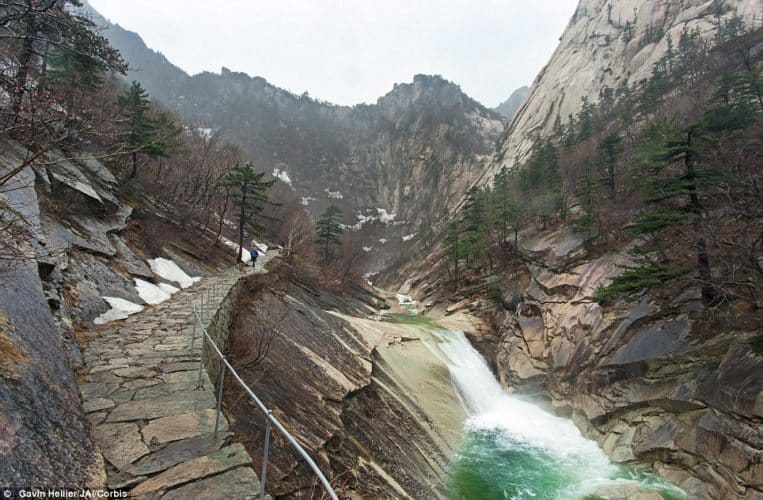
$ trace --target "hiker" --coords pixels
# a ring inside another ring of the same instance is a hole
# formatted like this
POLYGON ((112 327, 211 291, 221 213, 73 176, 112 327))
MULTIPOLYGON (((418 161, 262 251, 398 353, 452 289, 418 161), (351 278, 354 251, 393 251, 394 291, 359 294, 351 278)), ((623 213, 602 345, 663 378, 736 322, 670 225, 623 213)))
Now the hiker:
POLYGON ((252 267, 255 267, 256 263, 256 260, 259 254, 256 248, 254 246, 250 251, 251 263, 252 267))

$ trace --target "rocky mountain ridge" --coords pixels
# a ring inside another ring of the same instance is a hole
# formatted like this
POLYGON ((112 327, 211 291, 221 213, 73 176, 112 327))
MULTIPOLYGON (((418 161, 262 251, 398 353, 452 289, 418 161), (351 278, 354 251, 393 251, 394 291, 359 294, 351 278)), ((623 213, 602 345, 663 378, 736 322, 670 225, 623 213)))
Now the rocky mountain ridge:
POLYGON ((344 223, 351 227, 367 226, 368 234, 363 236, 377 269, 402 254, 415 238, 424 236, 444 213, 451 211, 480 175, 506 125, 505 118, 465 95, 458 86, 438 76, 416 75, 411 83, 398 84, 373 104, 338 106, 312 99, 307 93, 298 96, 274 86, 263 79, 223 68, 219 74, 206 72, 191 76, 185 74, 159 54, 146 47, 138 35, 125 30, 94 14, 99 23, 106 26, 104 34, 134 68, 126 78, 139 80, 152 96, 187 121, 211 132, 218 131, 242 147, 257 167, 286 181, 315 216, 332 202, 344 210, 344 223))
POLYGON ((613 91, 624 85, 633 87, 651 76, 654 64, 668 52, 669 39, 675 48, 684 29, 699 29, 705 37, 711 38, 719 22, 725 22, 736 16, 743 19, 748 27, 760 27, 763 0, 687 0, 680 2, 657 0, 622 0, 607 2, 596 0, 581 0, 552 57, 533 82, 526 100, 498 148, 497 155, 482 182, 489 182, 493 173, 505 165, 511 168, 520 164, 527 156, 536 135, 547 136, 551 133, 558 119, 565 123, 582 108, 584 98, 591 103, 598 102, 604 92, 613 91))
POLYGON ((509 123, 513 120, 522 105, 525 101, 530 91, 529 86, 522 86, 514 91, 509 98, 494 108, 494 110, 504 116, 509 123))

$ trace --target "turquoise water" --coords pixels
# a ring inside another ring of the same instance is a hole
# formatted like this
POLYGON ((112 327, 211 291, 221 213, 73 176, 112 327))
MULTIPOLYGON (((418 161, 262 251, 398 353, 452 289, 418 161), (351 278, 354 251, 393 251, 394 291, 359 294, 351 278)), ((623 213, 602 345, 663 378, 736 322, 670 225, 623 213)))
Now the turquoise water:
POLYGON ((469 415, 461 444, 451 465, 447 487, 451 499, 556 499, 563 500, 598 498, 603 491, 623 490, 658 491, 665 500, 681 500, 689 498, 679 489, 650 474, 636 471, 613 464, 594 441, 585 438, 570 420, 558 417, 530 403, 503 391, 482 357, 470 344, 462 332, 440 330, 435 332, 441 339, 435 346, 446 358, 453 382, 469 415))
POLYGON ((456 500, 501 499, 595 499, 597 487, 636 484, 641 490, 651 490, 659 492, 665 500, 682 500, 690 498, 673 486, 666 484, 654 475, 618 467, 603 479, 598 470, 588 467, 583 457, 570 461, 560 460, 555 454, 512 439, 498 429, 467 429, 460 448, 451 466, 448 485, 449 498, 456 500))

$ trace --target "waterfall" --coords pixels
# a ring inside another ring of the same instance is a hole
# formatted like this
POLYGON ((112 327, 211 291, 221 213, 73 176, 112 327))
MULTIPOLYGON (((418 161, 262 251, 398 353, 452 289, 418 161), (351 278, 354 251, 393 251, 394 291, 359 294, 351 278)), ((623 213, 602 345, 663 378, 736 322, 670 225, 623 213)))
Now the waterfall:
POLYGON ((431 347, 446 358, 452 380, 469 414, 466 425, 464 442, 454 462, 450 488, 453 498, 491 498, 497 496, 514 499, 537 498, 578 499, 603 489, 656 488, 667 498, 685 498, 677 488, 666 485, 653 476, 628 471, 612 463, 595 442, 584 437, 570 420, 556 416, 527 401, 504 391, 483 358, 472 346, 461 331, 439 330, 434 332, 439 341, 431 347))

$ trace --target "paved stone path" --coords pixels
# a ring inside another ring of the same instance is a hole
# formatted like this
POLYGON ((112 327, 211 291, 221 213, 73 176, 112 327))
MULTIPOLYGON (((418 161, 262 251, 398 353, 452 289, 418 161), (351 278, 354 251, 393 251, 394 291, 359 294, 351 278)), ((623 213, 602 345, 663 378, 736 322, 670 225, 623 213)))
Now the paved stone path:
MULTIPOLYGON (((84 407, 92 423, 96 441, 105 459, 108 488, 125 488, 132 496, 149 499, 228 498, 244 499, 257 497, 259 485, 250 457, 241 443, 233 443, 226 418, 222 416, 217 440, 213 436, 216 402, 214 390, 205 369, 203 389, 197 389, 200 348, 198 335, 194 347, 190 348, 192 322, 191 305, 210 289, 218 292, 205 305, 205 309, 214 312, 232 287, 244 276, 253 272, 235 269, 221 275, 203 279, 200 283, 175 294, 171 299, 122 321, 113 322, 88 332, 83 343, 83 357, 85 365, 78 378, 84 407)), ((265 272, 264 266, 276 253, 269 252, 259 259, 256 272, 265 272)))

